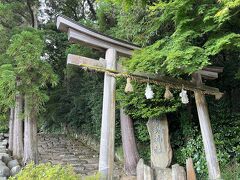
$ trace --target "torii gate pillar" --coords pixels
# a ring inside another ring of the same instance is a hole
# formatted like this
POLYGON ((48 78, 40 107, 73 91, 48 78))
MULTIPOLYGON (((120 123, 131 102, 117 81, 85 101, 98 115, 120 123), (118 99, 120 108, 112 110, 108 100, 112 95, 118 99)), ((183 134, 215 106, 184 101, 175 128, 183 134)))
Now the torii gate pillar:
MULTIPOLYGON (((206 158, 209 176, 209 180, 214 180, 221 179, 221 177, 219 165, 217 158, 216 148, 214 142, 213 134, 210 122, 210 119, 207 104, 205 97, 203 93, 199 91, 194 91, 195 98, 197 109, 199 120, 202 137, 203 141, 206 158)), ((202 83, 202 79, 200 74, 196 73, 194 74, 193 75, 193 82, 197 85, 201 85, 202 83)))
MULTIPOLYGON (((102 119, 100 147, 99 166, 99 171, 102 177, 103 176, 107 179, 112 179, 113 172, 114 156, 114 152, 115 120, 115 97, 116 85, 116 81, 115 77, 113 77, 105 73, 104 82, 103 100, 102 119)), ((117 53, 115 49, 111 48, 107 49, 105 58, 106 62, 106 68, 109 69, 116 70, 117 63, 116 61, 117 57, 117 53)))

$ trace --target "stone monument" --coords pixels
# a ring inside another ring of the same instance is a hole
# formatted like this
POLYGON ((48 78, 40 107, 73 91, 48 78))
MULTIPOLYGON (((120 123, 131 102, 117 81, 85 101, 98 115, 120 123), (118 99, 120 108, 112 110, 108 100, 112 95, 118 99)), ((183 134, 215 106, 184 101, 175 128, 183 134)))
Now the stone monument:
POLYGON ((149 119, 149 122, 148 120, 147 125, 150 137, 151 157, 151 164, 153 168, 162 168, 162 169, 166 168, 171 164, 172 156, 172 150, 171 148, 169 135, 168 122, 166 115, 164 115, 160 118, 156 119, 149 119))

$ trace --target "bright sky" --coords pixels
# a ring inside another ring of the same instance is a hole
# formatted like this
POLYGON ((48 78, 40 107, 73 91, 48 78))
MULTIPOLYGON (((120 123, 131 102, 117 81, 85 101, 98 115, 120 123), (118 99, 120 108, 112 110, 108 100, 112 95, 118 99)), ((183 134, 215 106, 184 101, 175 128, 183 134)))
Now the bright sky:
POLYGON ((41 5, 39 9, 40 11, 40 15, 39 13, 38 19, 40 22, 46 24, 49 19, 49 18, 46 12, 45 11, 46 9, 50 9, 51 8, 47 7, 46 2, 45 0, 39 0, 39 1, 41 5))

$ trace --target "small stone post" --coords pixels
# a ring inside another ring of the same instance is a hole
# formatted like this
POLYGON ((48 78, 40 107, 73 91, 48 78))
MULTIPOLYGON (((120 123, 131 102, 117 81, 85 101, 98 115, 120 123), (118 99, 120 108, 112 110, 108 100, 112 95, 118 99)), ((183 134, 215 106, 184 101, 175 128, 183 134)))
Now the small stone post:
POLYGON ((193 164, 192 158, 188 158, 186 161, 186 166, 187 176, 187 180, 196 180, 196 176, 193 164))
POLYGON ((153 171, 149 166, 145 165, 143 159, 140 159, 137 165, 137 180, 152 180, 154 179, 153 175, 153 171))

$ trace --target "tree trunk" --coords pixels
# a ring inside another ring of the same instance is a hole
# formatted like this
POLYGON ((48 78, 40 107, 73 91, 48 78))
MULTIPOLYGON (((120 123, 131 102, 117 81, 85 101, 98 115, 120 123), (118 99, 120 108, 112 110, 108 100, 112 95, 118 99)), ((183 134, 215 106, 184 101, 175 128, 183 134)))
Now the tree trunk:
POLYGON ((37 134, 37 121, 34 109, 29 107, 27 99, 25 95, 25 108, 24 131, 24 161, 23 159, 24 164, 27 164, 31 162, 32 161, 36 164, 38 163, 38 159, 37 134))
POLYGON ((15 110, 14 115, 14 121, 13 138, 13 156, 18 159, 21 159, 23 156, 23 123, 22 119, 23 105, 23 99, 21 94, 20 96, 19 92, 16 96, 15 110))
POLYGON ((10 111, 9 126, 9 147, 8 148, 11 153, 12 153, 13 149, 13 135, 14 121, 14 108, 11 108, 10 111))
POLYGON ((37 29, 38 24, 37 19, 37 13, 38 9, 36 5, 33 3, 32 4, 32 0, 27 0, 27 4, 29 12, 31 16, 31 26, 36 29, 37 29))
POLYGON ((137 149, 134 133, 133 124, 132 120, 129 116, 125 114, 123 109, 120 110, 120 115, 121 129, 122 141, 124 156, 124 165, 125 171, 127 175, 136 175, 136 170, 137 164, 139 160, 139 155, 137 149))
MULTIPOLYGON (((36 113, 34 109, 34 107, 29 107, 28 97, 26 96, 25 95, 24 108, 25 112, 24 113, 24 152, 23 163, 26 164, 30 163, 32 161, 36 164, 38 164, 38 152, 37 133, 37 122, 36 113)), ((32 27, 36 29, 38 28, 38 26, 37 13, 38 9, 36 5, 32 4, 31 0, 28 0, 27 3, 31 16, 32 22, 32 27)))
POLYGON ((37 16, 38 10, 37 6, 33 6, 32 8, 33 16, 33 28, 37 29, 38 27, 38 23, 37 16))

